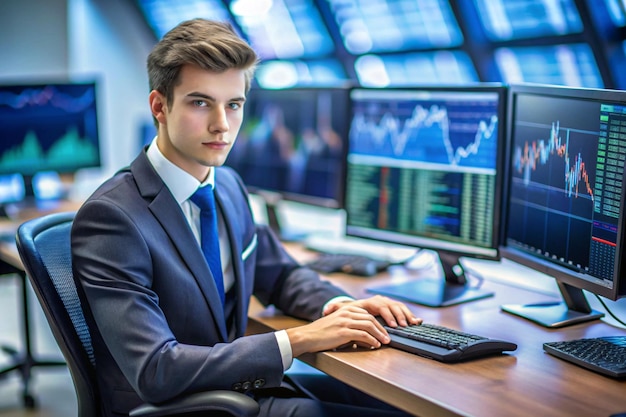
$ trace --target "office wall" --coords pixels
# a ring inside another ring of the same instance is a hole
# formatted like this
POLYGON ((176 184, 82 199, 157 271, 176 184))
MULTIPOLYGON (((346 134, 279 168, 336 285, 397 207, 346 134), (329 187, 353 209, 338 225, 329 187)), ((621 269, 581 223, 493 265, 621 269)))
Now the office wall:
POLYGON ((14 79, 63 76, 68 70, 68 53, 66 41, 67 35, 67 0, 30 0, 16 1, 2 0, 0 4, 0 77, 14 79))
POLYGON ((148 84, 145 72, 145 60, 156 40, 130 0, 0 0, 0 82, 96 79, 99 83, 98 97, 100 130, 102 141, 103 169, 80 173, 77 180, 82 181, 82 193, 88 192, 103 179, 130 162, 136 154, 141 140, 140 129, 142 124, 151 121, 148 106, 148 84))

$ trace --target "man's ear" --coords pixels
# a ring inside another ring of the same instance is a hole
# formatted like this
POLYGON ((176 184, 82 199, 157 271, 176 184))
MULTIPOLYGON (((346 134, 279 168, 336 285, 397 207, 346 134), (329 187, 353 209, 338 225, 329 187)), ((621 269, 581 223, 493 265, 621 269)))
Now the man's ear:
POLYGON ((156 90, 151 90, 149 97, 149 101, 150 107, 152 114, 157 120, 161 124, 166 124, 167 118, 166 120, 167 106, 165 96, 156 90))

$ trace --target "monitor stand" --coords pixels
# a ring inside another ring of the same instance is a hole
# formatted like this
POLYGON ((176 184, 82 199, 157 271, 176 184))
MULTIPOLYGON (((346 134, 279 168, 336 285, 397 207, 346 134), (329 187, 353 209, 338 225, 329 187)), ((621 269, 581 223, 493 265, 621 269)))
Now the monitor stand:
POLYGON ((493 296, 493 292, 470 286, 462 266, 459 262, 460 255, 443 251, 438 251, 439 261, 442 267, 444 278, 430 278, 418 279, 398 284, 368 288, 368 292, 379 294, 430 307, 445 307, 493 296))
POLYGON ((564 301, 557 301, 522 305, 512 304, 502 305, 501 309, 506 312, 522 317, 548 328, 557 328, 602 318, 604 314, 594 310, 590 306, 582 290, 565 283, 557 281, 558 286, 564 301))

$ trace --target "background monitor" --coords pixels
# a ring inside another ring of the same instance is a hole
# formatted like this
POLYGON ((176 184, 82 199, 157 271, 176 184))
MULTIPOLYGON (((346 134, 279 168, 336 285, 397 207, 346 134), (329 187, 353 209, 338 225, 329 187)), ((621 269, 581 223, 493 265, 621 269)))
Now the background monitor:
POLYGON ((436 250, 443 268, 445 279, 415 280, 405 284, 372 288, 371 291, 405 299, 409 301, 432 306, 443 306, 484 297, 492 294, 469 285, 459 260, 461 255, 498 260, 501 190, 504 155, 506 88, 501 85, 482 84, 469 86, 380 89, 355 88, 351 91, 352 109, 345 190, 346 230, 347 235, 369 238, 436 250))
MULTIPOLYGON (((48 186, 55 175, 73 173, 80 169, 100 166, 99 131, 98 133, 96 87, 95 83, 71 83, 26 84, 0 85, 0 92, 0 175, 6 179, 0 180, 0 184, 10 184, 11 190, 16 190, 16 175, 21 175, 24 189, 21 198, 50 196, 52 191, 48 186)), ((13 202, 18 194, 12 193, 9 200, 4 202, 13 202)))
POLYGON ((603 315, 590 308, 583 290, 614 300, 624 295, 626 284, 624 272, 624 215, 621 209, 624 205, 624 161, 626 157, 626 92, 536 85, 511 85, 510 90, 510 108, 508 133, 511 137, 507 178, 508 192, 505 205, 507 224, 501 250, 502 256, 554 277, 563 296, 562 302, 502 306, 503 310, 529 319, 548 327, 557 327, 597 318, 603 315))
POLYGON ((293 201, 319 207, 340 208, 343 203, 343 180, 349 121, 349 89, 341 87, 327 88, 304 88, 273 90, 254 88, 249 92, 244 108, 245 116, 238 138, 225 164, 236 169, 251 192, 264 196, 269 210, 279 200, 293 201))

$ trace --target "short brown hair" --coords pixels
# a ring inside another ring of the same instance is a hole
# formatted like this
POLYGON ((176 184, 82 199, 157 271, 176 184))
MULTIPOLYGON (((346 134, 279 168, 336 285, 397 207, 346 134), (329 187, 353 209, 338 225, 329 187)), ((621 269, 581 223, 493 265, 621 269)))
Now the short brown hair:
POLYGON ((233 28, 229 23, 198 18, 182 22, 168 32, 164 36, 156 45, 148 56, 147 63, 150 90, 156 90, 165 96, 168 106, 173 102, 173 89, 177 84, 180 71, 182 66, 188 64, 196 65, 201 68, 219 73, 233 68, 245 70, 246 93, 248 91, 259 59, 257 55, 247 42, 237 35, 233 28))

